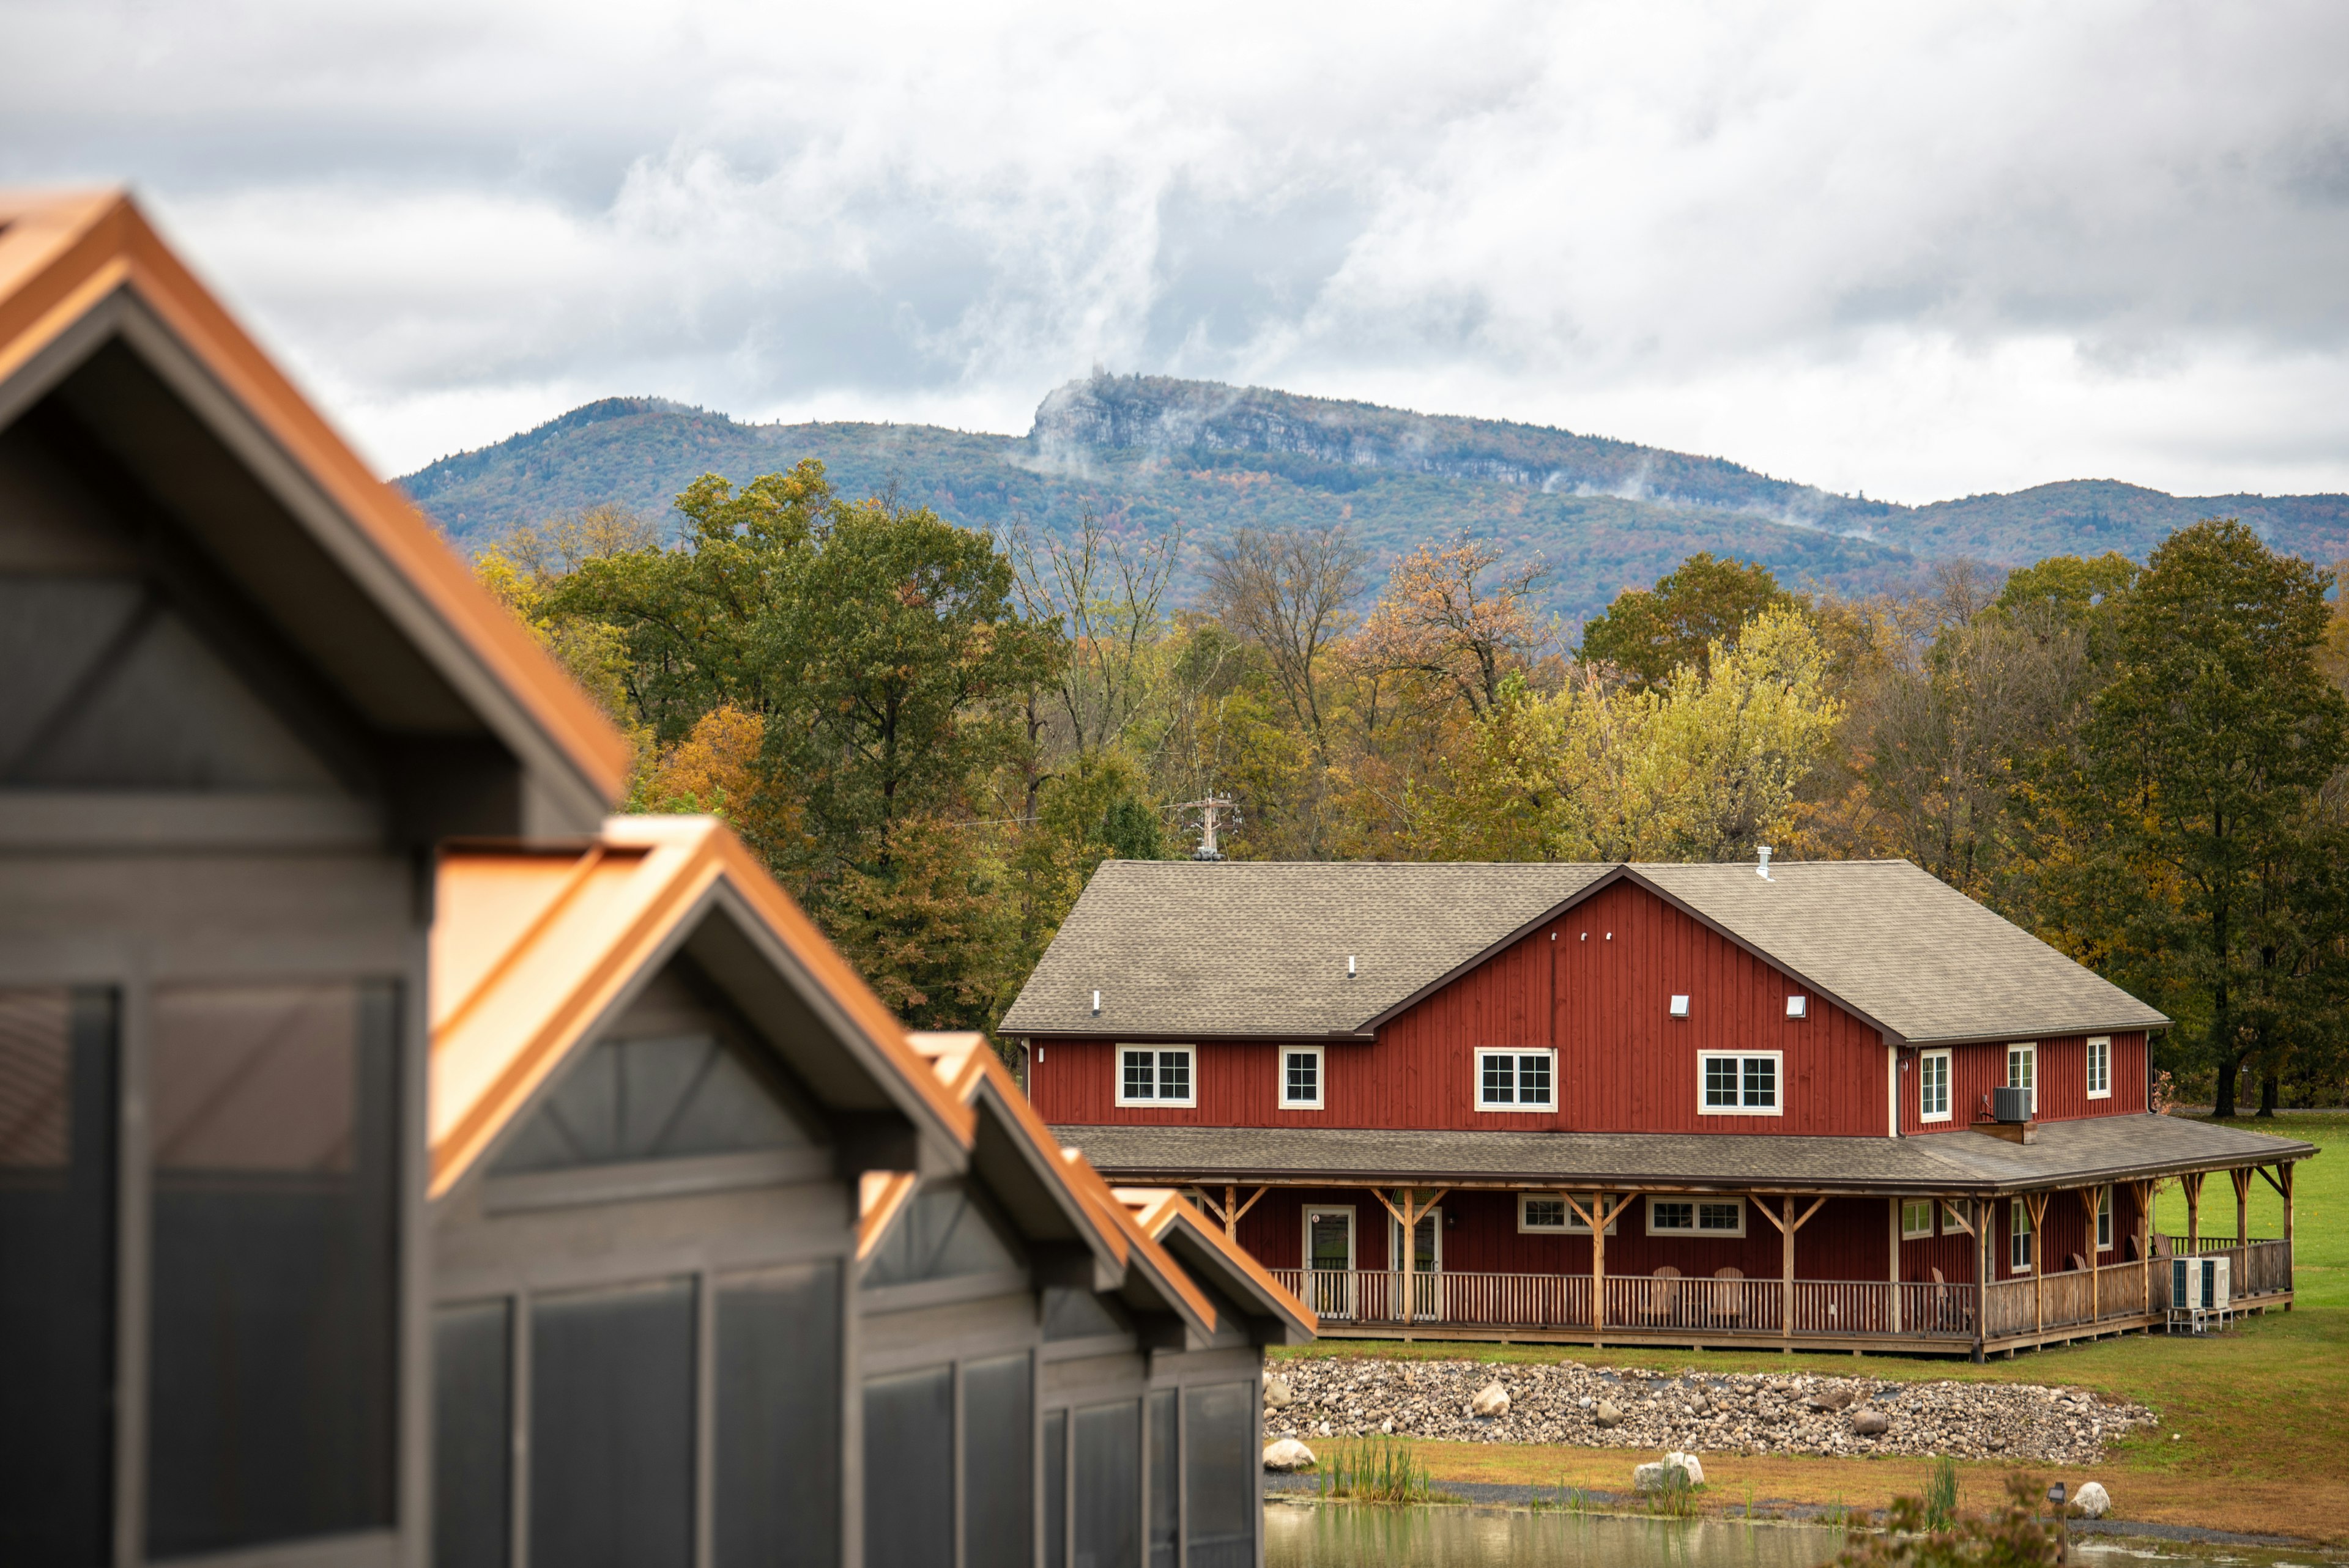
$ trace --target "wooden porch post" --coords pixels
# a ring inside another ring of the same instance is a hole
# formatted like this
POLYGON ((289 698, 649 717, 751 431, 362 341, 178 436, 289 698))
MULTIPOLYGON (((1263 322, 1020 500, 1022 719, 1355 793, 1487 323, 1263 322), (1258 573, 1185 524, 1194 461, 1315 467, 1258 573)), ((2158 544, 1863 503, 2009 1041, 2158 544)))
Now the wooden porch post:
POLYGON ((1605 1273, 1605 1236, 1607 1228, 1633 1201, 1632 1195, 1625 1194, 1610 1210, 1605 1191, 1594 1191, 1590 1210, 1586 1212, 1571 1191, 1561 1194, 1573 1212, 1589 1226, 1592 1237, 1592 1304, 1590 1311, 1590 1324, 1595 1342, 1605 1327, 1603 1301, 1605 1273))
POLYGON ((1407 1325, 1415 1319, 1416 1298, 1413 1287, 1415 1277, 1415 1225, 1446 1196, 1449 1189, 1438 1190, 1424 1202, 1418 1202, 1414 1187, 1397 1189, 1402 1203, 1400 1209, 1387 1199, 1382 1190, 1374 1187, 1370 1190, 1401 1227, 1402 1267, 1400 1271, 1402 1293, 1400 1321, 1407 1325))
POLYGON ((2091 1326, 2095 1325, 2100 1317, 2099 1304, 2100 1253, 2097 1246, 2097 1222, 2102 1188, 2090 1187, 2078 1190, 2086 1217, 2086 1244, 2085 1251, 2091 1279, 2091 1326))
POLYGON ((1992 1202, 1977 1198, 1970 1201, 1973 1214, 1976 1243, 1975 1274, 1977 1330, 1974 1359, 1979 1363, 1983 1359, 1987 1335, 1987 1286, 1991 1260, 1992 1202))
POLYGON ((2191 1256, 2197 1253, 2199 1244, 2199 1200, 2206 1172, 2187 1172, 2180 1179, 2189 1207, 2188 1254, 2191 1256))
POLYGON ((1826 1200, 1825 1194, 1816 1199, 1799 1218, 1795 1214, 1795 1198, 1787 1195, 1782 1199, 1783 1215, 1774 1213, 1759 1194, 1751 1196, 1754 1208, 1782 1232, 1782 1338, 1791 1338, 1794 1316, 1794 1298, 1795 1237, 1800 1228, 1817 1212, 1826 1200))
POLYGON ((2228 1172, 2236 1195, 2237 1222, 2235 1234, 2239 1248, 2248 1245, 2247 1204, 2249 1185, 2252 1172, 2247 1168, 2238 1168, 2228 1172))
POLYGON ((2031 1251, 2034 1294, 2034 1333, 2044 1333, 2044 1224, 2048 1198, 2044 1194, 2025 1194, 2024 1200, 2032 1222, 2031 1251))
POLYGON ((1901 1312, 1900 1293, 1902 1250, 1902 1199, 1897 1195, 1888 1198, 1889 1253, 1889 1276, 1890 1303, 1889 1319, 1890 1333, 1899 1334, 1901 1328, 1901 1312))
POLYGON ((2142 1180, 2132 1184, 2137 1208, 2135 1229, 2141 1263, 2141 1285, 2140 1310, 2149 1315, 2151 1300, 2150 1291, 2151 1234, 2153 1201, 2155 1185, 2151 1180, 2142 1180))
POLYGON ((2281 1195, 2282 1199, 2282 1238, 2288 1243, 2293 1239, 2293 1174, 2295 1167, 2293 1162, 2286 1161, 2279 1164, 2281 1195))

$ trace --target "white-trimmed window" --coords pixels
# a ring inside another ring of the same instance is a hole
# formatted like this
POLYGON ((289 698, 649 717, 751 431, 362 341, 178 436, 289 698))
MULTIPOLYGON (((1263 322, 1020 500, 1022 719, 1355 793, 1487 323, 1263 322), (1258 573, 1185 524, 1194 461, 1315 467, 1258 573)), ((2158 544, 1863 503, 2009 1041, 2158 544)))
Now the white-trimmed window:
POLYGON ((1934 1202, 1929 1199, 1902 1200, 1900 1213, 1901 1235, 1904 1240, 1930 1238, 1935 1233, 1934 1202))
MULTIPOLYGON (((1580 1215, 1564 1194, 1557 1192, 1523 1192, 1518 1197, 1518 1231, 1528 1233, 1559 1233, 1589 1234, 1590 1227, 1583 1216, 1594 1211, 1597 1194, 1575 1194, 1575 1202, 1582 1206, 1580 1215)), ((1618 1233, 1619 1221, 1610 1220, 1606 1232, 1610 1236, 1618 1233)))
POLYGON ((1947 1050, 1920 1052, 1918 1061, 1920 1089, 1920 1120, 1925 1122, 1951 1120, 1951 1053, 1947 1050))
POLYGON ((1279 1108, 1288 1109, 1319 1109, 1323 1108, 1323 1051, 1321 1047, 1285 1047, 1280 1051, 1279 1108))
POLYGON ((1742 1200, 1651 1197, 1648 1199, 1647 1233, 1650 1236, 1709 1236, 1733 1238, 1744 1235, 1744 1205, 1742 1200))
POLYGON ((1195 1047, 1187 1046, 1120 1046, 1118 1052, 1119 1062, 1116 1101, 1117 1106, 1194 1107, 1195 1103, 1195 1047))
POLYGON ((1777 1115, 1782 1113, 1783 1052, 1773 1051, 1743 1053, 1699 1053, 1700 1113, 1710 1115, 1777 1115))
POLYGON ((2115 1216, 2113 1188, 2108 1185, 2099 1189, 2097 1202, 2095 1226, 2095 1250, 2100 1253, 2113 1250, 2115 1243, 2114 1234, 2115 1216))
POLYGON ((1969 1234, 1969 1222, 1967 1216, 1957 1204, 1944 1199, 1940 1205, 1941 1216, 1941 1233, 1946 1235, 1969 1234))
POLYGON ((2010 1272, 2019 1274, 2031 1273, 2032 1258, 2032 1224, 2030 1212, 2023 1200, 2018 1198, 2011 1201, 2010 1220, 2010 1272))
POLYGON ((1547 1111, 1555 1109, 1555 1050, 1477 1049, 1475 1056, 1477 1110, 1547 1111))
POLYGON ((2090 1037, 2086 1042, 2086 1097, 2092 1099, 2111 1098, 2111 1043, 2108 1037, 2090 1037))
POLYGON ((2007 1047, 2006 1088, 2026 1089, 2028 1109, 2035 1115, 2037 1107, 2036 1097, 2035 1043, 2017 1043, 2007 1047))

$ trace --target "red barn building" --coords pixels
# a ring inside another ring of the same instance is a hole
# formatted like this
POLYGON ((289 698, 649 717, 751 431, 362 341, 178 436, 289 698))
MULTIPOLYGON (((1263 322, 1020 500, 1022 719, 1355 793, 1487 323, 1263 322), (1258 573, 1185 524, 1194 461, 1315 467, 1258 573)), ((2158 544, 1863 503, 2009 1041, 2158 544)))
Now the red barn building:
POLYGON ((2203 1179, 2226 1171, 2240 1213, 2255 1179, 2284 1195, 2282 1237, 2226 1247, 2238 1305, 2289 1304, 2292 1168, 2313 1146, 2150 1113, 2148 1040, 2168 1018, 1906 861, 1749 865, 1106 862, 1102 866, 1006 1018, 1040 1114, 1112 1180, 1190 1187, 1253 1254, 1323 1314, 1324 1332, 1695 1344, 1767 1340, 1840 1347, 1992 1351, 2151 1326, 2168 1317, 2170 1252, 2214 1251, 2198 1234, 2203 1179), (2196 1218, 2178 1239, 2150 1230, 2155 1183, 2179 1179, 2196 1218))

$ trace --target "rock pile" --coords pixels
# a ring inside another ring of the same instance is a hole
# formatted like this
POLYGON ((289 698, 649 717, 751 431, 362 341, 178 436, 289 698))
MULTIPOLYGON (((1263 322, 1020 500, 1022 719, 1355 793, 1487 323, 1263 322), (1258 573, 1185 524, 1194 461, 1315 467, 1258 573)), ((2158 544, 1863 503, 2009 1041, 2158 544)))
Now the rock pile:
POLYGON ((1875 1379, 1696 1372, 1671 1374, 1565 1364, 1495 1366, 1468 1362, 1410 1362, 1330 1357, 1291 1360, 1278 1374, 1291 1402, 1266 1411, 1267 1437, 1357 1436, 1387 1430, 1420 1438, 1735 1453, 1948 1455, 2066 1465, 2101 1463, 2108 1439, 2159 1421, 2145 1406, 2105 1402, 2091 1390, 2013 1384, 1935 1382, 1893 1383, 1875 1379))

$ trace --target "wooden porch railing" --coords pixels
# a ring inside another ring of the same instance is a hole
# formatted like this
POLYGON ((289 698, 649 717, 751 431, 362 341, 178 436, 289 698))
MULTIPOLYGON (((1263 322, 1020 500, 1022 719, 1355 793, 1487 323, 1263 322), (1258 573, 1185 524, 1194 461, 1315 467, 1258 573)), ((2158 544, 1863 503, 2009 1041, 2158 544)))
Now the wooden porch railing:
MULTIPOLYGON (((2168 1272, 2158 1258, 2151 1267, 2134 1263, 1992 1283, 1979 1295, 1971 1281, 1936 1284, 1804 1280, 1731 1280, 1606 1276, 1599 1331, 1685 1331, 1706 1336, 1975 1338, 1979 1299, 1983 1337, 1993 1341, 2059 1329, 2144 1318, 2168 1306, 2168 1272), (1791 1333, 1784 1316, 1791 1295, 1791 1333)), ((1454 1272, 1412 1274, 1406 1301, 1405 1275, 1391 1272, 1275 1269, 1273 1275, 1332 1325, 1592 1330, 1591 1276, 1454 1272)), ((2290 1242, 2255 1242, 2244 1246, 2202 1246, 2202 1253, 2234 1255, 2232 1292, 2238 1300, 2278 1294, 2292 1286, 2290 1242)))
MULTIPOLYGON (((2241 1243, 2232 1237, 2200 1237, 2190 1244, 2187 1236, 2164 1236, 2172 1253, 2186 1255, 2230 1257, 2230 1294, 2237 1299, 2281 1294, 2292 1290, 2292 1244, 2289 1241, 2255 1238, 2241 1243)), ((2167 1274, 2161 1259, 2156 1259, 2156 1272, 2167 1274)))

